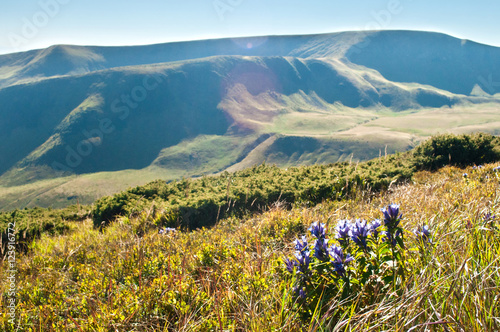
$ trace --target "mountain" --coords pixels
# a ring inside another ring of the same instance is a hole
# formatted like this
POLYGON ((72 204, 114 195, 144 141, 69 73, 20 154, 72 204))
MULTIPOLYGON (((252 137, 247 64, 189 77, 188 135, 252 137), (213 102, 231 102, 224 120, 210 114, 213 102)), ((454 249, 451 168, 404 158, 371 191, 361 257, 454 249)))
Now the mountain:
POLYGON ((406 150, 423 138, 440 131, 467 132, 480 130, 498 134, 500 91, 500 49, 436 33, 408 31, 373 31, 300 36, 275 36, 211 40, 128 47, 105 47, 58 45, 45 49, 0 56, 0 206, 47 205, 56 196, 61 205, 77 201, 89 202, 103 194, 102 187, 120 189, 159 177, 173 179, 238 169, 264 162, 287 166, 372 158, 382 153, 406 150), (83 179, 89 179, 70 191, 67 187, 83 179))

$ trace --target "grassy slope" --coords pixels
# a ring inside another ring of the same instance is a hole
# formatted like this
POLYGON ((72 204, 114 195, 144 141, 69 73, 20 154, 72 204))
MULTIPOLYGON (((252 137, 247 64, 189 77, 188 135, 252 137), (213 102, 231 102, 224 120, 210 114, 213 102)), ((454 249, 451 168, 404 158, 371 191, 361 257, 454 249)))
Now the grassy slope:
MULTIPOLYGON (((462 133, 474 132, 477 127, 483 131, 498 134, 497 124, 500 120, 496 103, 483 105, 465 105, 452 108, 428 109, 417 112, 410 111, 396 113, 384 111, 353 110, 369 120, 346 130, 333 133, 326 131, 309 129, 300 133, 304 136, 278 134, 260 143, 250 136, 246 140, 228 136, 208 136, 185 142, 178 146, 163 150, 152 166, 139 170, 130 170, 81 175, 42 181, 20 186, 10 186, 8 182, 0 183, 0 209, 7 210, 17 207, 49 206, 61 207, 76 203, 89 204, 99 197, 121 191, 127 188, 147 183, 155 179, 173 180, 193 175, 208 174, 222 170, 236 171, 266 162, 280 166, 291 166, 352 160, 365 160, 385 154, 386 146, 388 153, 406 150, 430 135, 446 132, 462 133), (256 147, 251 151, 244 151, 245 146, 256 147), (170 168, 159 167, 162 162, 170 168)), ((30 174, 23 171, 16 176, 22 176, 21 183, 30 174)), ((334 118, 341 115, 333 112, 322 116, 334 118)), ((276 128, 285 124, 278 118, 276 128)), ((15 181, 16 175, 12 173, 8 179, 15 181)), ((286 131, 281 129, 287 133, 293 133, 292 129, 286 131)))
MULTIPOLYGON (((147 211, 131 219, 124 218, 102 232, 93 229, 90 221, 72 224, 73 231, 66 235, 42 238, 35 243, 28 254, 19 256, 17 268, 18 304, 17 313, 22 327, 48 330, 107 330, 111 329, 141 331, 275 330, 288 331, 332 329, 336 324, 342 330, 386 331, 421 330, 428 328, 473 331, 493 331, 499 329, 497 300, 500 293, 500 233, 499 224, 483 224, 483 216, 488 212, 499 215, 499 179, 492 169, 496 164, 478 170, 446 168, 434 174, 423 172, 416 175, 413 183, 396 187, 389 192, 377 195, 362 191, 348 200, 321 204, 312 208, 296 207, 288 211, 277 206, 270 211, 243 220, 225 219, 213 228, 161 236, 151 225, 151 214, 147 211), (381 218, 379 208, 393 202, 399 203, 404 216, 403 225, 408 231, 425 222, 432 231, 435 245, 420 254, 410 232, 405 235, 409 258, 414 260, 401 292, 381 294, 372 302, 357 306, 351 304, 341 312, 348 314, 339 320, 331 321, 331 316, 315 316, 312 320, 300 321, 282 259, 292 254, 294 238, 306 233, 306 228, 314 221, 325 222, 330 234, 337 220, 348 218, 381 218), (465 179, 461 174, 465 171, 470 175, 465 179)), ((7 331, 11 331, 4 313, 0 318, 0 324, 7 331)), ((5 291, 6 283, 1 283, 0 290, 5 291)))
MULTIPOLYGON (((226 168, 230 171, 239 170, 266 162, 280 166, 294 166, 315 163, 328 163, 343 160, 366 160, 385 153, 386 145, 389 153, 396 151, 404 151, 429 135, 446 132, 459 133, 472 132, 477 128, 498 135, 496 123, 500 122, 500 117, 495 104, 462 106, 452 108, 430 109, 419 112, 386 113, 382 112, 356 111, 376 119, 361 124, 347 130, 331 134, 319 130, 303 132, 304 137, 293 135, 290 139, 286 136, 275 136, 264 142, 242 159, 240 154, 244 152, 244 143, 251 144, 255 138, 246 141, 224 136, 214 136, 200 137, 176 147, 165 149, 150 167, 140 170, 130 170, 115 172, 107 172, 51 179, 20 186, 12 186, 4 182, 0 192, 0 209, 7 210, 17 207, 52 206, 57 208, 77 203, 89 204, 99 197, 115 193, 134 186, 144 184, 156 179, 173 180, 185 177, 216 172, 226 168), (168 170, 157 165, 161 162, 169 165, 168 170), (227 154, 227 148, 232 152, 227 154)), ((17 176, 23 176, 22 182, 29 175, 21 171, 17 176)), ((16 175, 12 174, 9 179, 15 179, 16 175)), ((334 113, 326 116, 338 116, 334 113)), ((278 125, 284 123, 278 120, 278 125)))

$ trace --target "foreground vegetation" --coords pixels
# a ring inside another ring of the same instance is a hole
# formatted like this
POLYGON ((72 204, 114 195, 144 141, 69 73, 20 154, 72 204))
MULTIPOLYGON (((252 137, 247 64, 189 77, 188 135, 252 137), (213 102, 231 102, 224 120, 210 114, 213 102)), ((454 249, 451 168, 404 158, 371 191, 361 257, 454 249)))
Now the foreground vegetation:
MULTIPOLYGON (((278 196, 264 213, 220 216, 212 227, 184 232, 182 224, 175 228, 166 228, 159 221, 158 200, 145 200, 143 209, 117 217, 104 228, 96 227, 91 218, 61 222, 68 227, 58 234, 42 233, 41 238, 29 244, 25 253, 18 255, 16 280, 17 292, 16 323, 26 331, 224 331, 365 331, 495 331, 500 329, 500 227, 497 216, 500 211, 500 181, 497 164, 466 168, 444 167, 433 173, 416 169, 427 168, 425 154, 438 151, 430 146, 420 148, 420 165, 413 161, 412 180, 375 191, 358 185, 346 195, 317 203, 305 198, 291 205, 278 196), (308 230, 312 223, 324 224, 329 245, 342 246, 335 229, 339 220, 366 220, 385 219, 380 209, 396 202, 404 216, 396 227, 401 227, 400 244, 392 246, 368 236, 368 250, 358 249, 353 241, 343 249, 354 257, 344 268, 352 286, 346 292, 341 279, 323 273, 328 270, 328 260, 322 265, 311 262, 311 268, 321 272, 313 275, 338 280, 336 285, 319 278, 314 287, 304 286, 302 295, 296 291, 302 277, 298 268, 287 269, 286 263, 297 249, 296 238, 314 245, 314 237, 308 230), (427 225, 432 235, 422 238, 423 225, 427 225), (375 248, 381 248, 375 258, 367 255, 375 248), (369 260, 380 266, 378 270, 369 267, 369 260), (420 230, 418 237, 412 231, 416 228, 420 230), (393 274, 396 266, 404 268, 393 274)), ((1 310, 0 327, 8 332, 16 329, 8 323, 7 313, 1 310)), ((2 282, 0 287, 3 309, 7 299, 7 284, 2 282)), ((0 278, 6 280, 5 263, 0 278)), ((384 157, 370 165, 383 164, 384 157)), ((81 216, 82 211, 74 210, 74 216, 81 216)), ((260 166, 270 171, 275 168, 260 166)))
POLYGON ((312 206, 326 200, 341 200, 360 191, 380 191, 402 182, 410 180, 417 170, 434 170, 448 164, 460 166, 490 162, 500 159, 500 139, 488 134, 475 134, 473 135, 447 135, 437 136, 425 142, 412 151, 381 157, 370 161, 358 163, 348 162, 307 167, 295 167, 283 169, 273 166, 262 165, 233 173, 225 172, 218 176, 204 177, 198 180, 185 179, 173 182, 157 181, 97 200, 92 207, 77 205, 65 209, 57 210, 36 208, 0 213, 0 229, 4 245, 6 243, 8 222, 16 221, 18 233, 23 235, 19 240, 22 247, 26 247, 43 232, 62 234, 69 229, 65 221, 72 220, 82 220, 88 215, 92 216, 95 227, 103 227, 120 216, 136 216, 146 209, 151 209, 152 218, 156 226, 179 227, 186 229, 194 229, 205 226, 212 226, 219 220, 231 216, 242 217, 251 212, 258 212, 266 209, 269 205, 278 200, 287 204, 300 203, 312 206))

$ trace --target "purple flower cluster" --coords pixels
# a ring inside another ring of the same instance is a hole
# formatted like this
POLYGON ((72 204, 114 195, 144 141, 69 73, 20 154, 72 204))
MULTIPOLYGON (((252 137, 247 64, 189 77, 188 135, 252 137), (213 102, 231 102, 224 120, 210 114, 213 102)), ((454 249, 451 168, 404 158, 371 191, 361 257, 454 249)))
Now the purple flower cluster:
POLYGON ((303 300, 306 298, 306 292, 304 287, 303 287, 298 286, 293 288, 293 291, 297 296, 298 297, 303 300))
MULTIPOLYGON (((332 264, 333 270, 338 276, 343 277, 346 271, 345 266, 354 259, 350 254, 345 254, 342 248, 335 245, 328 246, 329 239, 326 238, 326 231, 325 224, 316 222, 308 229, 312 236, 316 238, 314 245, 314 253, 312 258, 310 252, 309 245, 305 236, 302 236, 302 240, 297 239, 294 241, 295 257, 291 259, 285 258, 284 261, 287 271, 293 274, 295 272, 304 275, 308 275, 310 271, 309 269, 311 261, 313 257, 322 262, 329 262, 332 264)), ((351 224, 347 222, 345 226, 345 234, 346 239, 350 236, 351 228, 351 224)), ((360 239, 362 238, 363 229, 358 229, 353 236, 360 239)), ((296 293, 300 295, 301 288, 296 288, 296 293)))
POLYGON ((295 245, 295 250, 300 253, 308 252, 309 250, 307 239, 305 236, 302 236, 302 241, 301 243, 299 239, 297 239, 294 241, 295 245))
MULTIPOLYGON (((328 243, 329 241, 326 237, 326 232, 325 225, 317 222, 316 222, 308 229, 311 233, 316 239, 314 251, 314 257, 321 261, 326 261, 331 258, 330 262, 332 263, 334 271, 340 276, 343 277, 345 274, 345 265, 352 261, 354 259, 348 254, 344 255, 342 248, 334 245, 328 247, 328 243)), ((343 226, 347 229, 347 233, 351 231, 350 222, 343 226)))
POLYGON ((382 223, 379 219, 375 219, 369 224, 370 228, 370 232, 373 236, 376 240, 377 239, 380 232, 379 233, 379 229, 382 224, 382 223))
MULTIPOLYGON (((315 242, 310 247, 306 235, 294 241, 295 255, 291 258, 284 258, 285 267, 289 273, 297 275, 294 293, 300 298, 305 299, 311 284, 311 280, 318 274, 328 273, 337 278, 350 279, 347 267, 355 258, 347 251, 350 246, 351 242, 356 245, 351 249, 359 251, 355 255, 368 255, 373 246, 380 244, 380 239, 393 246, 392 255, 395 256, 394 248, 398 243, 402 245, 403 230, 400 225, 403 217, 398 204, 391 204, 381 210, 383 214, 383 219, 375 219, 370 222, 361 219, 351 220, 339 220, 333 229, 333 236, 337 243, 331 244, 327 237, 325 224, 315 221, 308 229, 315 242)), ((424 225, 413 232, 427 244, 432 243, 431 233, 428 226, 424 225)), ((357 265, 363 267, 363 260, 360 260, 357 265)), ((321 279, 328 280, 328 278, 321 277, 321 279)))
POLYGON ((355 243, 361 248, 366 249, 367 247, 367 240, 368 236, 370 233, 370 228, 366 221, 357 219, 351 226, 350 232, 349 233, 351 240, 355 243))
POLYGON ((351 240, 361 248, 367 250, 368 246, 367 240, 370 235, 372 235, 374 239, 377 239, 380 232, 379 229, 381 225, 381 220, 376 219, 369 223, 364 220, 357 219, 353 222, 346 220, 340 220, 335 228, 336 233, 335 238, 337 239, 341 246, 346 247, 351 240))
POLYGON ((386 208, 382 208, 381 210, 384 216, 384 223, 386 227, 390 230, 392 230, 398 227, 400 222, 402 218, 402 214, 399 213, 399 205, 395 204, 391 204, 386 208))
POLYGON ((416 228, 413 232, 419 241, 423 242, 425 244, 431 244, 432 242, 431 233, 427 225, 424 225, 421 227, 416 228))
POLYGON ((497 217, 496 215, 492 215, 491 212, 489 212, 483 216, 483 220, 484 224, 491 226, 493 226, 496 230, 498 226, 496 225, 497 223, 497 217))
POLYGON ((326 230, 325 225, 324 223, 314 222, 308 229, 315 238, 320 239, 324 239, 326 236, 326 230))
POLYGON ((393 247, 397 245, 397 240, 402 234, 402 233, 401 229, 397 229, 397 230, 393 232, 387 231, 383 231, 380 233, 384 236, 382 239, 383 241, 392 245, 393 247))
POLYGON ((284 262, 287 270, 292 274, 296 268, 297 273, 301 273, 305 274, 308 273, 310 261, 310 256, 309 245, 305 236, 302 236, 302 242, 298 239, 294 240, 295 247, 294 245, 295 251, 295 259, 291 259, 285 258, 284 262))
POLYGON ((328 244, 329 240, 327 239, 317 239, 315 243, 314 250, 314 257, 315 257, 320 260, 324 260, 329 257, 328 256, 328 244))
POLYGON ((350 238, 350 235, 349 235, 351 227, 351 222, 348 220, 340 220, 335 228, 336 232, 335 238, 337 239, 342 246, 347 246, 348 243, 350 238))

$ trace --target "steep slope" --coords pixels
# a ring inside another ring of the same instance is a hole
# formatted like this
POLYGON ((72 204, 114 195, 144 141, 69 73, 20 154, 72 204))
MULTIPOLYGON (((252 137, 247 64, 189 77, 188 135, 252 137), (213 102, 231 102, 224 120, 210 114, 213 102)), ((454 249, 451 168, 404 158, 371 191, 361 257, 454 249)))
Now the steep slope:
MULTIPOLYGON (((0 89, 0 114, 4 120, 0 125, 0 151, 4 157, 0 163, 1 174, 14 166, 22 168, 32 165, 47 165, 57 170, 80 174, 94 172, 144 168, 150 165, 163 149, 200 135, 236 135, 242 137, 259 133, 308 134, 308 128, 314 131, 330 121, 330 132, 344 130, 373 118, 373 113, 353 110, 360 107, 391 107, 394 111, 428 106, 433 107, 450 106, 463 101, 478 102, 490 100, 486 98, 459 96, 424 86, 395 84, 386 80, 375 72, 352 68, 338 60, 301 59, 286 57, 247 57, 225 56, 168 64, 129 67, 100 71, 78 76, 68 76, 0 89)), ((228 160, 228 166, 236 160, 228 160)))

